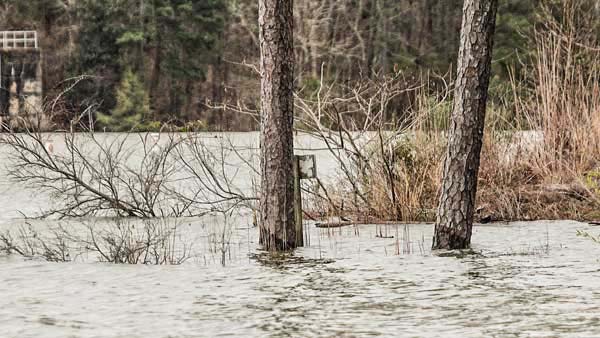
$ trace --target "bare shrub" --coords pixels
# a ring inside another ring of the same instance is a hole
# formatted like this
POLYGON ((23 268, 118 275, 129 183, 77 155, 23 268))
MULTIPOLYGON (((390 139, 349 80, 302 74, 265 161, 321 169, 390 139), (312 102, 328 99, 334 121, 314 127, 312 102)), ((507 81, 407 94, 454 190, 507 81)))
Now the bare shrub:
POLYGON ((208 235, 209 254, 210 253, 218 256, 222 266, 226 265, 228 259, 231 260, 231 244, 233 232, 232 221, 233 211, 226 211, 219 214, 221 222, 217 222, 217 226, 212 228, 213 230, 208 235))
MULTIPOLYGON (((151 147, 148 135, 139 135, 140 146, 135 148, 142 151, 137 159, 131 146, 127 144, 129 134, 117 136, 111 141, 100 140, 95 133, 66 133, 61 135, 65 146, 64 152, 50 152, 47 146, 51 135, 31 132, 24 133, 8 133, 0 141, 0 145, 8 147, 8 174, 11 179, 24 185, 38 188, 50 193, 57 207, 50 210, 44 216, 57 215, 61 217, 78 217, 99 215, 103 212, 112 212, 117 215, 140 217, 152 217, 166 213, 164 208, 169 196, 165 195, 162 187, 174 174, 172 163, 169 163, 169 155, 178 142, 171 136, 164 147, 151 147)), ((175 208, 171 208, 176 213, 180 212, 175 208)))
POLYGON ((86 249, 99 255, 99 261, 114 263, 136 264, 173 265, 181 264, 190 258, 192 246, 179 232, 179 222, 174 219, 160 218, 142 220, 142 225, 120 218, 116 218, 114 222, 110 222, 108 226, 95 224, 86 225, 88 231, 87 236, 75 236, 75 241, 85 245, 86 249))
POLYGON ((77 217, 99 216, 162 217, 197 216, 216 209, 223 201, 236 202, 230 205, 252 208, 256 197, 247 195, 252 189, 240 190, 233 184, 241 163, 229 164, 233 157, 244 160, 241 165, 251 170, 252 166, 233 144, 220 143, 211 148, 206 145, 204 139, 197 133, 181 134, 173 133, 109 134, 89 132, 81 133, 70 132, 56 135, 29 131, 22 133, 6 133, 0 140, 0 145, 7 148, 7 175, 14 181, 50 194, 54 204, 40 216, 77 217), (55 152, 49 146, 54 144, 51 139, 57 139, 55 152))
POLYGON ((136 223, 132 219, 116 218, 106 222, 98 222, 86 221, 78 227, 73 224, 65 224, 61 223, 39 230, 30 225, 20 227, 14 236, 9 230, 0 235, 0 252, 7 254, 16 254, 29 258, 40 258, 48 261, 61 262, 71 261, 90 254, 96 254, 98 261, 120 264, 135 264, 174 265, 183 263, 191 257, 192 243, 186 239, 187 234, 181 234, 178 220, 163 218, 146 219, 136 223))
POLYGON ((404 143, 411 128, 414 118, 395 114, 391 107, 395 101, 407 96, 413 96, 420 86, 412 84, 399 72, 389 76, 377 75, 351 85, 326 84, 322 80, 314 98, 296 97, 296 108, 299 112, 296 124, 303 131, 316 138, 336 161, 340 176, 331 184, 325 185, 319 182, 317 191, 314 195, 328 200, 330 208, 324 213, 353 213, 361 217, 367 216, 388 217, 402 220, 406 206, 406 192, 396 185, 405 183, 397 179, 404 174, 398 171, 399 158, 397 151, 404 143), (393 206, 381 208, 385 204, 393 206))
POLYGON ((177 199, 202 210, 224 212, 240 208, 255 210, 258 199, 257 194, 260 174, 256 168, 259 160, 258 148, 251 145, 236 145, 227 137, 188 133, 182 140, 180 146, 175 148, 175 160, 181 171, 180 174, 189 181, 183 181, 186 185, 180 184, 178 189, 171 191, 177 199), (245 182, 245 186, 240 185, 245 182))
POLYGON ((9 231, 0 234, 0 252, 8 255, 17 254, 26 258, 41 258, 48 261, 55 262, 66 262, 72 260, 71 249, 67 243, 66 239, 57 232, 53 231, 43 237, 38 231, 33 228, 31 224, 24 226, 20 226, 14 235, 9 231))

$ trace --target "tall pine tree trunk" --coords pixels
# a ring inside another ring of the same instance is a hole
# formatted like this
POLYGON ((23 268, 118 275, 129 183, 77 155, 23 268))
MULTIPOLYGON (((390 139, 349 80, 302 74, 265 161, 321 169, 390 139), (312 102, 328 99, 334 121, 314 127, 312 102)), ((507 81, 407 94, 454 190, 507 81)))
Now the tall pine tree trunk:
POLYGON ((477 181, 483 137, 488 87, 490 78, 493 41, 498 0, 465 0, 463 8, 463 16, 454 103, 454 107, 448 137, 448 149, 444 167, 444 172, 433 243, 433 249, 462 249, 470 246, 477 187, 477 181))
POLYGON ((261 59, 261 170, 260 217, 260 243, 266 250, 275 251, 287 250, 295 247, 295 236, 293 200, 293 91, 294 81, 293 77, 294 67, 293 40, 293 0, 259 0, 259 20, 261 59))

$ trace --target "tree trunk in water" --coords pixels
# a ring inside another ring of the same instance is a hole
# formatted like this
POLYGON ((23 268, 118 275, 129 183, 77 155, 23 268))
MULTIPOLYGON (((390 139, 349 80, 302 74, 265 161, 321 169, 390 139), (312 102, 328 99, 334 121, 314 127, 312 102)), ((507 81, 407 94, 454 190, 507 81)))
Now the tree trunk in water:
POLYGON ((265 250, 278 251, 293 249, 296 243, 295 236, 293 196, 293 88, 294 84, 293 19, 293 0, 259 0, 259 21, 261 56, 261 107, 261 183, 260 206, 260 243, 265 250))
POLYGON ((461 33, 461 42, 458 60, 453 114, 449 130, 447 155, 444 166, 444 173, 433 242, 433 249, 464 249, 470 245, 477 187, 477 181, 483 137, 487 96, 491 67, 491 60, 497 8, 497 0, 465 0, 463 8, 463 21, 461 33))

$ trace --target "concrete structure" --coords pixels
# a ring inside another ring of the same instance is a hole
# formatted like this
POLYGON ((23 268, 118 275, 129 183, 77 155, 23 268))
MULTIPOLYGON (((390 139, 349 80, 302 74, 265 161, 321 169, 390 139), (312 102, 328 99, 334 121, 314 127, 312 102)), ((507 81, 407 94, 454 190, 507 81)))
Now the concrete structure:
POLYGON ((0 123, 13 128, 20 128, 25 127, 39 129, 45 129, 47 125, 47 120, 43 113, 42 70, 42 64, 41 51, 38 44, 37 31, 1 31, 0 36, 0 123))

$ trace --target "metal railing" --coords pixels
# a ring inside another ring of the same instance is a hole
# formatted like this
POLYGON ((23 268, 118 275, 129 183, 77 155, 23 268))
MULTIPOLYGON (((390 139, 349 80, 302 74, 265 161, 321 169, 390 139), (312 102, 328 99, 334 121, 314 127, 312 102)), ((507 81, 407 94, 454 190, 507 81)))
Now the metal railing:
POLYGON ((37 31, 0 31, 0 49, 38 49, 38 36, 37 31))

